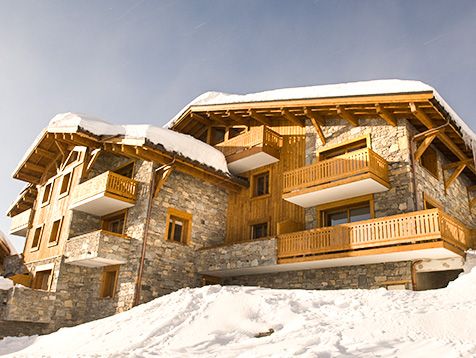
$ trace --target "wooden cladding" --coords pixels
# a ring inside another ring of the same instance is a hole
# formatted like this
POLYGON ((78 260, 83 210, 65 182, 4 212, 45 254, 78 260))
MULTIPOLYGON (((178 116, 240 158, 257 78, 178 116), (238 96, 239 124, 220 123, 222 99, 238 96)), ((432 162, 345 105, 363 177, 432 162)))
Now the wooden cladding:
POLYGON ((278 259, 288 259, 306 256, 340 252, 361 249, 413 243, 439 239, 463 251, 469 247, 472 233, 459 221, 438 209, 426 210, 341 225, 321 228, 281 235, 278 238, 278 259))
POLYGON ((262 147, 276 153, 275 157, 279 157, 279 151, 283 144, 282 137, 277 133, 271 129, 263 125, 264 126, 253 127, 248 131, 233 138, 224 141, 214 146, 223 153, 228 158, 231 156, 255 147, 262 147))
POLYGON ((93 178, 77 186, 73 196, 72 202, 76 203, 94 196, 101 193, 130 202, 134 202, 136 197, 137 182, 134 180, 121 175, 108 171, 93 178))
POLYGON ((284 182, 282 191, 286 193, 320 185, 362 174, 369 173, 373 174, 384 181, 388 183, 388 162, 369 148, 359 150, 350 152, 340 156, 318 162, 314 164, 295 169, 284 173, 283 178, 284 182))
POLYGON ((10 229, 10 234, 15 235, 26 236, 27 228, 28 230, 31 226, 31 221, 33 217, 34 213, 34 209, 28 209, 12 217, 12 219, 10 229))

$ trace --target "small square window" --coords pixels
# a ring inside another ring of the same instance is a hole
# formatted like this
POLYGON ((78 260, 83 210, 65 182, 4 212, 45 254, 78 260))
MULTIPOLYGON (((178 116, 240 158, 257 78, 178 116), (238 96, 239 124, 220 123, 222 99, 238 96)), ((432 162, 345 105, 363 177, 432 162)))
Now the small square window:
POLYGON ((35 289, 45 290, 49 290, 50 285, 50 281, 52 273, 52 270, 46 270, 42 271, 36 271, 35 276, 32 284, 32 288, 35 289))
POLYGON ((191 230, 191 222, 192 216, 185 212, 170 208, 168 212, 167 218, 166 235, 166 240, 176 242, 178 243, 187 244, 190 242, 191 230))
POLYGON ((69 173, 65 174, 62 178, 61 186, 60 191, 60 195, 66 195, 68 194, 71 182, 72 174, 70 171, 69 173))
POLYGON ((42 199, 42 205, 45 205, 49 203, 51 198, 52 185, 52 181, 45 186, 42 199))
POLYGON ((123 211, 116 214, 113 214, 109 216, 103 218, 102 225, 102 229, 110 232, 120 234, 124 234, 125 232, 126 213, 127 212, 123 211))
POLYGON ((251 228, 251 239, 253 240, 265 237, 269 236, 268 235, 268 224, 266 221, 265 223, 261 223, 252 225, 251 228))
POLYGON ((42 226, 38 226, 35 230, 33 240, 32 242, 31 249, 34 250, 38 249, 40 244, 43 230, 43 224, 42 226))
POLYGON ((269 172, 265 172, 265 173, 258 174, 253 176, 252 181, 252 185, 253 195, 251 196, 256 197, 261 196, 269 194, 269 172))

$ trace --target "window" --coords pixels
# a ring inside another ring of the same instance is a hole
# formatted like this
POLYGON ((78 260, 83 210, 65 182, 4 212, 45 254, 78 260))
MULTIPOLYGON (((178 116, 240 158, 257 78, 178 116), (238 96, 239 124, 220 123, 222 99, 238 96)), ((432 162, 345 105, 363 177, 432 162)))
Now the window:
POLYGON ((62 219, 60 219, 53 222, 52 229, 50 235, 50 237, 48 243, 51 244, 57 244, 59 240, 60 234, 61 233, 62 219))
POLYGON ((423 193, 424 210, 425 209, 433 209, 437 208, 439 209, 443 209, 443 207, 441 203, 427 194, 425 193, 423 193))
POLYGON ((169 241, 185 244, 189 243, 191 235, 191 223, 192 215, 188 213, 177 210, 178 209, 169 208, 167 216, 166 231, 166 239, 169 241))
POLYGON ((354 140, 345 144, 339 145, 335 147, 323 150, 319 152, 319 160, 325 160, 333 158, 350 152, 355 151, 369 147, 370 137, 367 137, 354 140))
POLYGON ((100 293, 100 298, 114 298, 117 284, 118 274, 119 269, 118 266, 110 266, 104 268, 102 275, 100 293))
POLYGON ((50 280, 52 272, 51 268, 50 270, 38 271, 35 274, 35 275, 32 286, 33 289, 48 290, 50 285, 50 280))
POLYGON ((420 162, 421 166, 428 170, 434 177, 438 179, 438 163, 436 150, 430 147, 428 147, 422 155, 420 159, 420 162))
POLYGON ((133 176, 134 166, 134 162, 131 162, 127 164, 118 168, 119 169, 114 170, 115 173, 121 175, 125 177, 132 178, 133 176))
POLYGON ((224 141, 226 132, 226 128, 224 127, 212 127, 211 130, 211 145, 215 145, 224 141))
POLYGON ((255 197, 261 196, 269 194, 269 172, 265 172, 265 173, 258 174, 253 176, 252 179, 252 196, 255 197))
POLYGON ((335 208, 322 211, 322 222, 324 227, 336 226, 337 225, 360 221, 366 220, 372 218, 370 202, 365 202, 343 207, 335 208))
POLYGON ((62 177, 62 179, 60 191, 60 195, 67 195, 69 191, 71 182, 72 174, 72 172, 70 172, 66 174, 62 177))
POLYGON ((119 234, 124 234, 125 232, 126 211, 122 211, 122 212, 112 214, 103 218, 102 221, 102 229, 111 232, 119 234))
POLYGON ((266 222, 262 223, 260 223, 252 225, 251 228, 251 239, 253 240, 265 237, 269 236, 268 235, 268 223, 266 222))
POLYGON ((43 229, 43 224, 42 226, 38 226, 35 230, 33 239, 32 244, 32 250, 37 250, 39 247, 41 240, 43 229))
POLYGON ((51 197, 52 185, 52 181, 45 186, 42 199, 42 204, 45 205, 49 203, 51 197))

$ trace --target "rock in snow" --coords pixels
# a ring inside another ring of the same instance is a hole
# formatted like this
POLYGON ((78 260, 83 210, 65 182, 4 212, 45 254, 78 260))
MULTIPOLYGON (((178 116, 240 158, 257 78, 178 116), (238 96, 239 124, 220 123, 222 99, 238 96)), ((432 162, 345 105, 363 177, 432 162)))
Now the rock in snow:
POLYGON ((183 289, 134 308, 124 313, 71 328, 64 328, 50 335, 29 337, 7 338, 0 342, 0 353, 13 357, 130 356, 137 357, 186 357, 195 356, 218 357, 287 357, 291 356, 320 357, 471 357, 476 355, 476 268, 468 271, 445 289, 419 292, 408 291, 362 290, 317 291, 313 290, 276 290, 253 287, 222 286, 209 286, 193 289, 183 289), (258 339, 254 336, 271 329, 275 333, 258 339))

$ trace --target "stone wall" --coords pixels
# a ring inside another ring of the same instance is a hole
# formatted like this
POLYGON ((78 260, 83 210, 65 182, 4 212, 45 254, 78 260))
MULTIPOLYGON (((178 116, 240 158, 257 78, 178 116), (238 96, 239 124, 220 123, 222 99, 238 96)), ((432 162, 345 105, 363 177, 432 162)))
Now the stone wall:
POLYGON ((275 238, 271 239, 266 238, 259 240, 205 249, 198 251, 195 265, 198 272, 213 275, 213 271, 221 271, 238 270, 264 266, 277 265, 277 241, 275 238))
POLYGON ((411 271, 411 261, 405 261, 403 262, 387 263, 330 268, 280 272, 263 274, 238 276, 225 279, 224 283, 228 285, 237 285, 256 286, 281 289, 347 289, 351 288, 372 289, 386 286, 395 283, 405 282, 406 288, 411 289, 412 276, 411 271))
POLYGON ((223 244, 225 239, 227 204, 227 192, 209 183, 178 171, 173 171, 158 196, 154 200, 151 210, 150 221, 141 293, 141 301, 146 302, 161 295, 169 293, 183 287, 196 287, 199 283, 194 264, 195 260, 196 250, 208 246, 223 244), (189 245, 167 241, 165 237, 166 216, 168 208, 174 208, 188 213, 192 215, 191 241, 189 245))
POLYGON ((10 275, 27 273, 28 271, 24 264, 23 255, 21 254, 19 255, 12 255, 5 257, 3 264, 4 274, 6 275, 10 275))

